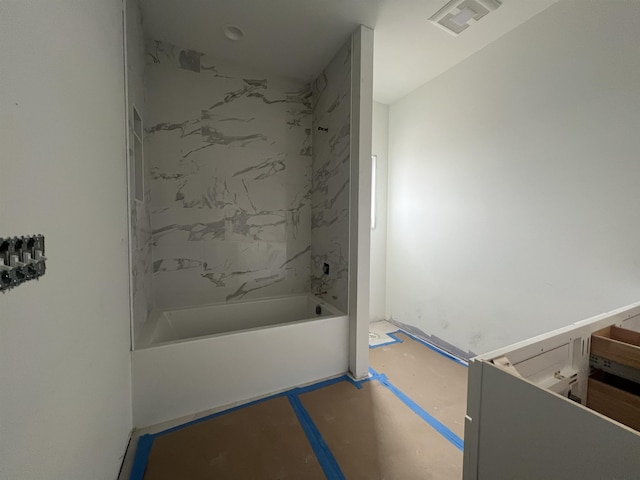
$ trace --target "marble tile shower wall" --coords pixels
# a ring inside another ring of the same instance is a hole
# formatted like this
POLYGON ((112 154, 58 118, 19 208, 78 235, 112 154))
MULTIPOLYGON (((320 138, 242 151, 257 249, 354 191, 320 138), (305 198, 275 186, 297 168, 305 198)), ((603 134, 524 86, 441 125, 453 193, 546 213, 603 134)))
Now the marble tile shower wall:
POLYGON ((146 151, 151 189, 151 219, 153 239, 153 289, 156 307, 170 307, 204 304, 310 291, 311 239, 312 109, 310 88, 306 85, 258 73, 213 59, 204 54, 149 40, 146 47, 147 66, 145 76, 147 108, 146 151))
POLYGON ((133 305, 134 334, 136 338, 154 305, 152 285, 152 240, 150 212, 148 206, 150 192, 146 188, 144 205, 133 200, 131 216, 132 252, 133 259, 132 264, 132 289, 133 305))
POLYGON ((343 312, 348 312, 349 244, 350 132, 351 92, 351 40, 338 53, 313 84, 314 113, 313 124, 313 162, 311 244, 311 287, 313 292, 327 292, 322 296, 343 312), (326 262, 329 266, 329 274, 325 275, 322 268, 326 262))
MULTIPOLYGON (((134 339, 137 337, 153 306, 152 275, 152 239, 150 209, 150 192, 149 183, 145 181, 144 202, 139 202, 131 198, 130 202, 130 224, 132 250, 131 255, 133 317, 134 339)), ((126 4, 127 12, 127 49, 128 113, 130 117, 129 134, 129 158, 134 159, 134 145, 132 113, 134 106, 145 120, 144 76, 145 66, 145 46, 142 23, 142 14, 137 0, 127 0, 126 4)), ((133 176, 133 162, 130 162, 131 173, 133 176)))

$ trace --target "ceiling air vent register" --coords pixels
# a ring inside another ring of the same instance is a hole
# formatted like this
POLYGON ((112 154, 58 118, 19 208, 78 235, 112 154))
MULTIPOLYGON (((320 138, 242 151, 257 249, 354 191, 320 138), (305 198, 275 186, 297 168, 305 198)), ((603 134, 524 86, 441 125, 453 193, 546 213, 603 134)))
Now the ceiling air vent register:
POLYGON ((478 21, 492 11, 501 6, 502 0, 451 0, 442 8, 428 19, 440 28, 455 36, 461 33, 474 23, 478 21))

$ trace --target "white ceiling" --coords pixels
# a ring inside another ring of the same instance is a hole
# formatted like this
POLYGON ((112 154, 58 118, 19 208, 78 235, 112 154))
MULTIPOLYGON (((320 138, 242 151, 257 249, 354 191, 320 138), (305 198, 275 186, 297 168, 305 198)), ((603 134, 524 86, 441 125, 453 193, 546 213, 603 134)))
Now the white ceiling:
POLYGON ((384 103, 392 103, 453 66, 551 5, 558 0, 505 0, 502 6, 455 38, 429 22, 428 18, 443 6, 448 0, 141 0, 144 26, 147 36, 206 53, 218 58, 252 66, 260 70, 306 81, 313 80, 360 23, 375 29, 374 62, 374 100, 384 103), (240 42, 232 42, 223 35, 223 27, 228 24, 238 25, 246 34, 240 42))

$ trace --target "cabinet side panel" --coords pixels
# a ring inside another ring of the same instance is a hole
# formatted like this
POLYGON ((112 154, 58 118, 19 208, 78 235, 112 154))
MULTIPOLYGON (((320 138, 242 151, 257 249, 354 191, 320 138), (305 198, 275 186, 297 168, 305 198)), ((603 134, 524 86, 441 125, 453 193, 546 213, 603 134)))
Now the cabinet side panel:
POLYGON ((515 478, 523 480, 574 478, 599 480, 603 478, 616 479, 635 478, 640 470, 640 435, 623 426, 562 397, 541 389, 488 363, 484 363, 482 370, 482 385, 480 400, 480 418, 483 426, 479 431, 478 462, 478 480, 511 480, 515 478))

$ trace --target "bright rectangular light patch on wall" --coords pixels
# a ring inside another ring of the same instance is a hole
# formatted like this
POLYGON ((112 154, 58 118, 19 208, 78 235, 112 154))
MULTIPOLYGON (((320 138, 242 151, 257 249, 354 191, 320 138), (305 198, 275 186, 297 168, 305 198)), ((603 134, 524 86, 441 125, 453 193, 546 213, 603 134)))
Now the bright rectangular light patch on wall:
POLYGON ((372 161, 371 192, 371 229, 375 229, 376 225, 376 178, 377 160, 377 156, 373 155, 372 157, 372 161))

